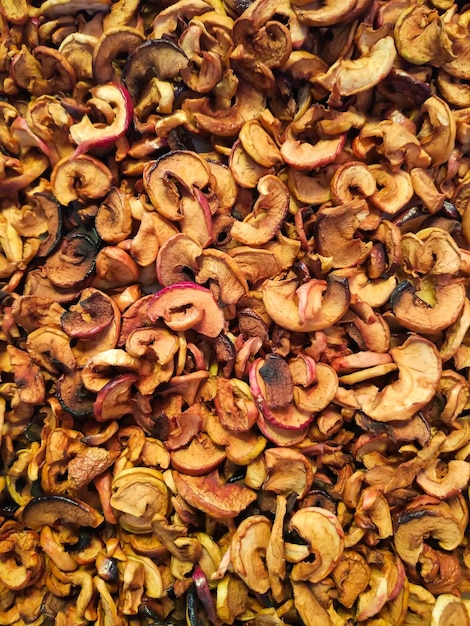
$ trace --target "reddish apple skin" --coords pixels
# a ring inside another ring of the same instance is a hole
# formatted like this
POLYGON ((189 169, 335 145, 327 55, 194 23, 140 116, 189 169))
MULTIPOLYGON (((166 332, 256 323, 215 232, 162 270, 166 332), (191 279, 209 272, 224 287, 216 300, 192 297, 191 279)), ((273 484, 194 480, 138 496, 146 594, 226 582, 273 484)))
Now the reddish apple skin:
POLYGON ((91 90, 93 97, 100 98, 106 102, 117 104, 118 108, 115 119, 110 125, 103 128, 96 128, 86 115, 80 122, 69 127, 72 140, 78 145, 70 158, 73 159, 82 154, 96 148, 104 148, 108 147, 115 142, 126 133, 133 117, 133 107, 131 98, 129 93, 123 85, 115 83, 107 83, 98 86, 91 90))

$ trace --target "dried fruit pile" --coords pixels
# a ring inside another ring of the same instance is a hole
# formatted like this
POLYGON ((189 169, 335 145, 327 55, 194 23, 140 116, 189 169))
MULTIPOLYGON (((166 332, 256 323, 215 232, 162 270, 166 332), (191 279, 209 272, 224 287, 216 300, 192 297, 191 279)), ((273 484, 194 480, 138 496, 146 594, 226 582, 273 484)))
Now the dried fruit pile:
POLYGON ((334 0, 306 3, 302 0, 152 0, 0 0, 0 372, 0 625, 247 625, 374 626, 469 624, 470 554, 468 543, 470 456, 470 303, 467 297, 470 258, 470 7, 443 0, 334 0))

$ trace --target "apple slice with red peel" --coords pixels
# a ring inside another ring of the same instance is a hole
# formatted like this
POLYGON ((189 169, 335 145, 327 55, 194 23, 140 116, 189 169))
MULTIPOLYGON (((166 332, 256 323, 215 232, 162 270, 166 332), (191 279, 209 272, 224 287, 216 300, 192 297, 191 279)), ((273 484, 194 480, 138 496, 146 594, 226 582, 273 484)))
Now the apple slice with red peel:
POLYGON ((110 297, 97 289, 89 288, 89 295, 63 313, 60 320, 62 328, 71 338, 84 338, 91 337, 104 330, 114 320, 114 309, 110 297))
POLYGON ((216 338, 223 329, 225 324, 223 312, 217 304, 210 290, 191 282, 180 282, 166 287, 156 294, 149 304, 147 313, 151 321, 156 322, 160 317, 170 329, 180 331, 192 329, 206 336, 216 338))
POLYGON ((98 393, 95 401, 93 405, 94 416, 97 422, 102 422, 117 419, 132 412, 131 404, 133 395, 132 386, 139 381, 139 377, 134 374, 125 373, 118 376, 107 383, 98 393))
POLYGON ((308 425, 302 428, 298 428, 294 430, 276 426, 265 418, 261 411, 257 420, 257 425, 263 436, 278 447, 290 447, 301 443, 306 437, 308 430, 308 425))
POLYGON ((70 125, 70 133, 72 140, 78 145, 71 158, 75 157, 86 152, 91 149, 96 148, 107 147, 125 134, 132 119, 133 109, 131 98, 127 90, 123 85, 113 82, 95 86, 90 90, 93 98, 100 100, 110 106, 115 116, 111 124, 104 126, 101 124, 94 124, 86 114, 77 124, 70 125))
POLYGON ((340 154, 345 144, 346 138, 346 134, 341 134, 333 138, 321 139, 316 143, 312 144, 293 139, 286 140, 281 146, 281 153, 284 161, 296 169, 301 170, 311 170, 315 168, 321 167, 333 162, 340 154))

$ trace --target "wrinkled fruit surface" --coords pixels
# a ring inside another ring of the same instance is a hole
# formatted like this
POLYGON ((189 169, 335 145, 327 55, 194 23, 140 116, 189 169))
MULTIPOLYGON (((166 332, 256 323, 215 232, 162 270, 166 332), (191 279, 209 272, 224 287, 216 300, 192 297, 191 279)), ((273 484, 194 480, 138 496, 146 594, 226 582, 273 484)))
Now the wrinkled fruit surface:
POLYGON ((0 0, 0 624, 64 626, 237 625, 377 626, 470 624, 470 554, 468 546, 470 458, 470 56, 470 6, 445 0, 254 0, 0 0))

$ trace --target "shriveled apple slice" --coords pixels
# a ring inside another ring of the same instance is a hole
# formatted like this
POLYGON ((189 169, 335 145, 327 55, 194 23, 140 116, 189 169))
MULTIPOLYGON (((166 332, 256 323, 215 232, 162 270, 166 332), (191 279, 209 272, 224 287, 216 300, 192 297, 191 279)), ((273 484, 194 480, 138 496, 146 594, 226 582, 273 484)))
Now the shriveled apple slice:
POLYGON ((97 159, 88 155, 83 154, 71 159, 67 158, 63 159, 56 164, 51 175, 51 181, 53 194, 61 204, 66 205, 73 201, 83 199, 83 201, 88 202, 92 199, 100 199, 107 195, 111 189, 112 183, 112 175, 110 171, 104 163, 97 159))
POLYGON ((295 512, 290 519, 289 528, 296 531, 307 543, 311 554, 316 555, 313 561, 309 558, 293 565, 291 577, 293 581, 308 581, 312 583, 316 583, 322 580, 332 572, 344 550, 344 534, 343 529, 336 515, 320 507, 305 507, 295 512))
POLYGON ((133 108, 130 96, 127 90, 122 84, 114 83, 108 83, 94 86, 90 91, 93 99, 101 100, 105 104, 109 106, 114 116, 113 121, 108 125, 98 124, 94 124, 86 114, 81 121, 70 126, 70 134, 77 147, 72 157, 73 158, 93 148, 104 147, 108 146, 124 135, 132 119, 133 108))
POLYGON ((116 374, 133 373, 139 371, 139 359, 132 356, 121 349, 110 349, 99 352, 91 357, 85 364, 82 370, 82 378, 84 386, 90 391, 98 392, 108 383, 115 378, 116 374))
POLYGON ((246 466, 253 462, 263 451, 267 442, 263 436, 257 434, 252 430, 245 432, 235 432, 230 430, 222 424, 220 419, 216 413, 209 413, 205 419, 205 427, 208 434, 214 443, 225 448, 227 459, 238 465, 246 466))
POLYGON ((269 577, 265 562, 267 551, 271 537, 272 525, 269 519, 262 515, 251 515, 241 522, 232 538, 230 553, 232 566, 235 571, 246 584, 257 593, 264 594, 269 590, 270 584, 269 577))
POLYGON ((111 299, 107 295, 100 291, 90 287, 86 292, 82 292, 82 298, 76 305, 72 305, 69 309, 62 314, 60 320, 62 328, 71 338, 80 338, 91 337, 104 330, 113 320, 115 313, 111 299))
POLYGON ((233 483, 224 483, 216 470, 204 476, 191 476, 182 474, 173 470, 172 475, 179 494, 191 505, 212 517, 225 519, 235 517, 256 499, 256 492, 246 487, 233 483))
POLYGON ((267 312, 274 322, 285 328, 294 332, 310 332, 327 328, 336 323, 345 313, 349 305, 349 289, 346 279, 332 276, 327 283, 316 279, 311 280, 299 287, 296 279, 288 279, 279 281, 267 280, 261 286, 263 301, 267 312))
POLYGON ((172 467, 180 472, 194 476, 200 476, 205 475, 214 470, 225 460, 226 456, 224 449, 214 444, 206 433, 198 433, 187 446, 171 451, 170 455, 172 467))
POLYGON ((245 150, 255 162, 265 167, 270 168, 282 163, 282 157, 276 143, 262 126, 258 120, 248 120, 242 127, 239 134, 239 138, 245 150))
POLYGON ((230 232, 233 238, 248 246, 253 245, 258 246, 268 242, 280 229, 288 212, 290 195, 288 189, 280 179, 273 175, 269 174, 260 179, 257 188, 259 195, 251 213, 247 216, 243 222, 235 221, 233 224, 230 232))
POLYGON ((438 387, 442 369, 442 363, 437 349, 433 343, 426 339, 417 335, 413 335, 407 339, 403 345, 390 350, 391 355, 399 369, 398 379, 388 385, 372 399, 363 403, 362 408, 366 415, 375 420, 384 422, 402 420, 407 420, 429 402, 436 392, 438 387))
POLYGON ((133 49, 126 63, 123 73, 123 78, 126 86, 132 98, 137 101, 147 84, 149 76, 155 76, 159 79, 164 80, 177 76, 181 70, 187 66, 189 61, 182 49, 177 45, 168 39, 162 39, 154 36, 154 38, 148 39, 133 49))
POLYGON ((343 96, 350 96, 362 92, 375 86, 387 76, 391 70, 397 54, 393 37, 387 36, 380 39, 360 58, 353 60, 340 58, 330 67, 326 73, 318 75, 315 80, 327 90, 336 92, 343 96))
POLYGON ((245 149, 239 140, 234 142, 229 158, 229 163, 230 171, 235 182, 240 186, 248 189, 255 188, 262 177, 272 173, 272 169, 260 164, 253 159, 245 149))
POLYGON ((143 173, 143 180, 145 188, 153 205, 161 215, 171 220, 176 221, 183 219, 184 212, 181 203, 183 195, 182 190, 188 194, 192 194, 194 188, 202 189, 211 183, 211 174, 207 162, 194 152, 180 150, 166 154, 155 161, 150 161, 145 165, 143 173))
POLYGON ((183 233, 179 233, 169 238, 160 248, 157 257, 157 277, 160 283, 165 286, 176 283, 189 280, 189 272, 196 272, 198 268, 197 259, 204 249, 191 237, 183 233))
POLYGON ((210 207, 207 199, 204 193, 196 187, 194 187, 191 194, 187 193, 183 193, 181 199, 181 205, 182 217, 180 223, 181 230, 193 239, 204 248, 208 246, 212 241, 212 217, 210 207))
MULTIPOLYGON (((315 241, 318 252, 325 257, 332 257, 332 267, 340 268, 360 265, 370 253, 373 245, 371 241, 366 242, 357 237, 356 232, 361 226, 362 221, 366 219, 370 214, 366 200, 353 199, 339 206, 329 207, 322 207, 318 212, 318 217, 315 223, 315 241)), ((373 188, 375 189, 375 178, 370 174, 373 181, 373 188)))
POLYGON ((428 494, 442 499, 446 499, 466 488, 470 479, 470 463, 466 461, 458 459, 450 460, 447 464, 442 461, 435 459, 424 469, 417 475, 416 480, 417 484, 428 494))
POLYGON ((264 437, 277 446, 284 447, 294 446, 302 442, 306 438, 308 430, 308 425, 302 428, 290 429, 277 426, 273 423, 269 422, 264 416, 261 411, 257 420, 257 425, 264 437))
POLYGON ((269 406, 266 397, 267 395, 265 383, 260 373, 264 363, 264 359, 257 359, 252 365, 249 372, 250 387, 254 398, 260 411, 266 420, 277 427, 288 430, 304 430, 313 419, 313 414, 310 412, 305 412, 297 408, 292 401, 279 407, 269 406))
POLYGON ((313 482, 315 470, 311 463, 305 455, 295 449, 289 448, 270 448, 265 451, 264 456, 268 475, 267 480, 263 483, 263 488, 278 494, 283 494, 287 496, 294 494, 299 498, 306 496, 313 482))
POLYGON ((315 168, 321 167, 333 162, 340 154, 345 144, 346 138, 346 134, 344 133, 332 138, 324 138, 319 140, 314 144, 294 139, 287 139, 281 146, 281 154, 285 162, 294 168, 300 170, 312 170, 315 168))
POLYGON ((97 397, 93 405, 93 411, 96 421, 101 422, 122 418, 125 414, 130 414, 132 410, 132 400, 133 394, 132 387, 140 378, 134 374, 122 374, 111 380, 98 392, 97 397))
POLYGON ((294 0, 292 3, 295 12, 301 23, 308 25, 308 26, 321 27, 331 26, 342 22, 352 14, 357 4, 357 0, 346 0, 343 2, 338 2, 334 0, 328 0, 320 4, 309 2, 306 0, 294 0))
POLYGON ((409 173, 397 167, 393 168, 385 163, 379 164, 371 164, 369 168, 376 180, 378 189, 372 195, 369 199, 371 203, 389 215, 394 215, 400 211, 412 198, 414 192, 411 178, 409 173))
POLYGON ((470 612, 467 601, 462 599, 451 593, 444 593, 437 596, 435 604, 432 610, 431 621, 431 626, 443 626, 455 624, 462 624, 462 626, 468 626, 470 623, 470 612))
POLYGON ((100 205, 95 220, 95 227, 102 240, 109 244, 116 244, 126 239, 132 233, 132 217, 130 204, 127 195, 123 193, 120 189, 113 187, 108 195, 100 205))
POLYGON ((278 274, 280 270, 280 266, 273 252, 263 249, 246 246, 237 246, 228 250, 228 254, 236 261, 237 265, 245 279, 253 284, 271 277, 278 274))
POLYGON ((183 331, 191 328, 204 335, 215 338, 224 328, 224 314, 217 304, 210 290, 194 283, 183 282, 167 286, 155 295, 149 304, 147 313, 151 321, 155 322, 161 317, 170 329, 183 331))
POLYGON ((149 328, 137 328, 131 331, 126 340, 126 350, 128 354, 135 357, 139 357, 151 354, 155 355, 159 364, 164 365, 168 364, 173 358, 178 351, 179 347, 178 337, 173 333, 164 328, 154 327, 149 328))
POLYGON ((322 411, 334 399, 338 386, 338 378, 336 373, 331 367, 326 364, 320 362, 316 364, 316 379, 315 383, 306 388, 298 385, 294 386, 294 401, 296 405, 300 410, 315 413, 322 411))
POLYGON ((214 405, 222 426, 237 434, 242 433, 249 432, 255 423, 258 416, 258 410, 251 394, 250 388, 244 381, 233 378, 228 380, 220 376, 217 379, 217 393, 214 398, 214 405))
POLYGON ((371 565, 370 572, 369 589, 359 595, 357 606, 357 620, 364 621, 378 614, 387 601, 394 600, 403 586, 405 578, 405 571, 403 565, 399 559, 390 553, 383 551, 384 563, 382 567, 371 565))
POLYGON ((372 172, 366 164, 358 161, 351 161, 338 167, 334 173, 330 183, 333 198, 337 204, 341 204, 349 202, 358 197, 368 197, 373 195, 376 190, 376 180, 372 172))
POLYGON ((195 276, 197 283, 203 284, 213 280, 217 283, 220 290, 220 300, 225 304, 236 304, 240 298, 248 292, 248 286, 244 277, 236 261, 226 253, 213 248, 203 251, 197 260, 198 271, 195 276))

